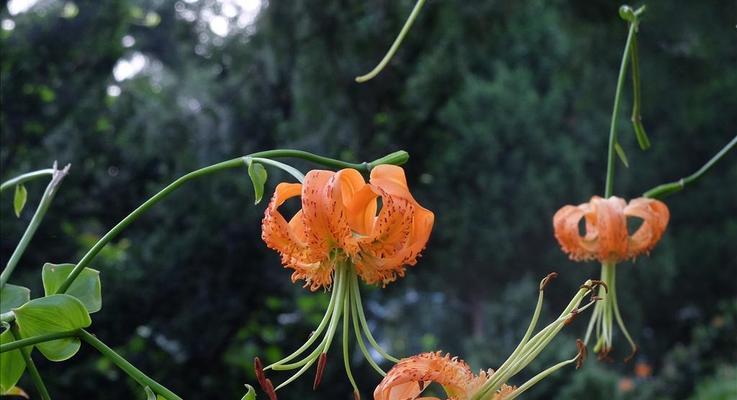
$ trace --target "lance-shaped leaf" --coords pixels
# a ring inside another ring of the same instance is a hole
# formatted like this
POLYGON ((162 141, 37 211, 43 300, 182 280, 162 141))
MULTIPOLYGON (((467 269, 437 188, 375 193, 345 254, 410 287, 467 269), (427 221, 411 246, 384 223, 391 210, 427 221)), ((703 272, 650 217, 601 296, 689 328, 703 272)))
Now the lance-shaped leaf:
POLYGON ((255 197, 255 204, 259 204, 263 197, 265 183, 267 179, 267 172, 263 165, 259 163, 249 160, 248 165, 248 173, 253 185, 255 197))
POLYGON ((20 217, 20 215, 26 203, 27 199, 27 190, 24 185, 20 184, 15 186, 14 200, 13 205, 14 203, 14 210, 16 217, 20 217))
MULTIPOLYGON (((14 310, 16 317, 16 322, 20 331, 21 337, 26 338, 53 333, 72 331, 87 327, 92 323, 88 312, 84 305, 75 297, 65 294, 58 294, 51 296, 35 299, 14 310)), ((80 348, 80 341, 76 336, 40 343, 36 345, 43 355, 51 361, 63 361, 73 356, 80 348)))
MULTIPOLYGON (((87 309, 90 314, 98 311, 102 308, 101 291, 101 283, 99 275, 99 271, 89 268, 84 268, 65 293, 75 297, 81 301, 87 309)), ((56 294, 59 288, 73 270, 75 266, 74 264, 55 264, 47 263, 43 265, 42 274, 42 278, 45 294, 47 296, 56 294)))

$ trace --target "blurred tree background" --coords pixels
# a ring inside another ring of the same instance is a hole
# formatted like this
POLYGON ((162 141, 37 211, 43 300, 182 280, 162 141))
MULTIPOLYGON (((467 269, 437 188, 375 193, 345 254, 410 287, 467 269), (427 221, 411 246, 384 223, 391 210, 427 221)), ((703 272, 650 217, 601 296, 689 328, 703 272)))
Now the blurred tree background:
MULTIPOLYGON (((435 230, 423 258, 407 277, 383 290, 367 290, 368 313, 377 336, 397 356, 439 349, 463 356, 475 369, 499 366, 521 337, 534 306, 538 280, 553 270, 562 276, 549 288, 544 317, 551 319, 586 278, 598 277, 598 265, 568 262, 552 236, 552 214, 563 204, 578 204, 603 191, 608 122, 627 25, 616 16, 619 3, 608 1, 428 1, 390 68, 365 85, 352 82, 380 59, 409 13, 414 1, 111 0, 107 1, 11 0, 1 10, 2 96, 0 165, 3 179, 59 161, 73 167, 12 280, 40 294, 40 268, 44 262, 76 262, 97 239, 144 200, 177 177, 196 168, 258 150, 289 146, 354 161, 370 160, 397 149, 409 150, 408 178, 418 200, 436 213, 435 230)), ((129 228, 93 262, 102 273, 104 305, 91 330, 150 375, 186 398, 240 399, 244 383, 255 381, 251 366, 255 354, 271 361, 297 347, 319 319, 328 297, 291 284, 278 259, 260 240, 260 218, 265 203, 255 207, 245 167, 186 185, 129 228)), ((651 256, 619 266, 620 306, 641 349, 634 363, 622 364, 628 348, 620 335, 614 363, 589 362, 582 370, 562 370, 524 396, 530 399, 726 399, 735 397, 737 377, 737 154, 731 154, 698 184, 666 200, 673 216, 665 238, 651 256)), ((674 2, 648 0, 639 40, 645 123, 654 147, 639 152, 627 118, 631 101, 628 81, 619 133, 629 157, 630 169, 618 164, 614 193, 629 199, 651 187, 692 173, 734 136, 737 125, 737 2, 674 2)), ((87 347, 72 360, 59 365, 36 358, 56 399, 102 398, 117 399, 144 398, 142 389, 87 347)), ((348 398, 351 392, 337 351, 332 351, 321 390, 312 393, 310 376, 287 388, 282 398, 348 398)), ((2 263, 7 261, 45 184, 29 184, 29 206, 18 221, 12 214, 12 194, 2 195, 2 263)), ((575 353, 574 339, 584 331, 588 314, 572 325, 527 371, 532 373, 575 353)), ((380 379, 366 364, 356 361, 357 377, 366 398, 380 379)), ((268 187, 273 188, 280 176, 273 172, 268 187)))

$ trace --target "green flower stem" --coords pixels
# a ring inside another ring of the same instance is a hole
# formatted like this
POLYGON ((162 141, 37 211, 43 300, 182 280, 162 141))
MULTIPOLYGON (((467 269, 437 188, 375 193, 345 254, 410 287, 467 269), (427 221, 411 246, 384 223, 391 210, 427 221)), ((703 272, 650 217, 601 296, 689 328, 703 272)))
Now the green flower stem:
POLYGON ((157 394, 162 396, 169 400, 182 400, 180 397, 145 374, 93 335, 83 329, 78 332, 79 338, 98 350, 101 354, 110 360, 143 387, 147 386, 157 394))
MULTIPOLYGON (((639 145, 642 150, 648 149, 651 145, 642 123, 641 110, 641 97, 640 76, 638 50, 637 39, 637 35, 635 34, 632 39, 630 53, 633 89, 633 105, 631 119, 637 140, 639 145)), ((633 24, 636 32, 638 28, 636 24, 633 24)))
MULTIPOLYGON (((350 291, 348 291, 344 299, 343 308, 342 347, 344 366, 347 375, 356 395, 359 391, 351 370, 349 353, 349 323, 351 310, 350 307, 350 291)), ((360 395, 355 397, 360 398, 360 395)))
MULTIPOLYGON (((567 320, 571 317, 571 313, 576 309, 583 299, 590 291, 591 281, 587 281, 583 287, 579 290, 556 320, 551 323, 539 332, 526 343, 522 347, 519 351, 515 350, 511 356, 492 375, 476 393, 472 398, 474 400, 484 399, 494 394, 500 385, 506 382, 520 371, 536 358, 542 350, 546 347, 565 325, 567 320)), ((577 310, 580 312, 591 306, 591 303, 577 310)))
POLYGON ((504 400, 513 400, 539 382, 548 376, 560 369, 568 365, 575 363, 579 358, 578 353, 574 358, 564 361, 550 367, 532 378, 516 389, 511 393, 508 396, 504 397, 504 400))
MULTIPOLYGON (((271 368, 275 370, 291 370, 307 364, 311 364, 318 359, 321 353, 326 351, 332 341, 332 337, 337 329, 337 323, 341 315, 342 299, 347 289, 343 271, 343 268, 336 268, 335 284, 333 290, 336 294, 336 300, 337 308, 334 307, 334 311, 327 313, 330 317, 330 321, 327 332, 321 343, 306 357, 300 361, 289 364, 285 364, 281 362, 271 368)), ((319 334, 313 334, 312 337, 317 338, 319 334)), ((287 382, 291 382, 293 379, 287 382)))
POLYGON ((11 351, 21 348, 29 347, 39 343, 70 337, 77 336, 78 332, 77 330, 72 330, 74 331, 59 332, 35 336, 19 340, 15 340, 9 343, 0 345, 0 353, 11 351))
POLYGON ((248 166, 248 164, 253 161, 273 166, 278 168, 290 174, 301 183, 304 183, 305 176, 301 172, 295 168, 291 166, 278 161, 273 160, 265 158, 251 157, 244 157, 244 160, 248 166))
MULTIPOLYGON (((21 348, 21 353, 32 381, 43 400, 51 400, 50 395, 41 377, 39 372, 34 363, 31 356, 32 348, 21 348)), ((13 324, 10 329, 12 339, 20 337, 20 333, 17 325, 13 324)))
POLYGON ((372 367, 382 376, 386 376, 386 372, 382 369, 379 366, 373 359, 367 348, 360 330, 359 323, 357 307, 354 296, 351 297, 352 318, 354 331, 356 339, 363 354, 365 358, 372 367))
POLYGON ((366 74, 355 78, 355 82, 362 83, 367 81, 378 75, 385 67, 392 58, 398 49, 407 33, 409 32, 414 21, 419 13, 425 2, 425 0, 418 0, 400 32, 386 54, 376 67, 366 74))
POLYGON ((503 364, 498 368, 499 370, 503 369, 508 366, 508 364, 514 360, 528 342, 533 333, 540 315, 543 303, 544 295, 544 291, 541 284, 540 288, 537 302, 534 311, 533 316, 527 329, 522 339, 516 348, 513 352, 503 364))
MULTIPOLYGON (((46 213, 61 183, 68 172, 70 166, 68 165, 64 168, 60 170, 56 169, 56 163, 51 170, 52 178, 46 188, 31 220, 20 240, 7 263, 5 268, 0 275, 0 289, 6 284, 38 228, 46 213)), ((27 174, 22 175, 7 182, 19 180, 25 176, 25 181, 34 178, 48 175, 47 170, 43 170, 27 174), (26 176, 33 176, 29 178, 26 176)))
POLYGON ((356 308, 358 312, 358 317, 365 335, 369 342, 376 351, 386 359, 394 363, 399 362, 399 359, 388 354, 377 342, 371 333, 363 310, 357 276, 353 273, 352 286, 352 293, 356 303, 356 308))
POLYGON ((737 135, 713 157, 696 172, 686 177, 674 182, 659 185, 645 192, 643 196, 647 198, 662 198, 666 196, 682 190, 688 185, 693 183, 699 179, 717 163, 728 152, 737 145, 737 135))
POLYGON ((613 271, 611 274, 611 302, 613 311, 618 325, 631 347, 632 353, 630 354, 634 355, 637 351, 637 346, 631 336, 628 330, 625 325, 620 313, 618 305, 616 287, 616 275, 613 271))
MULTIPOLYGON (((346 293, 347 288, 346 275, 347 275, 340 264, 336 269, 336 287, 334 290, 338 290, 338 298, 337 307, 332 316, 328 331, 320 344, 310 355, 300 362, 292 364, 294 367, 288 369, 293 369, 302 365, 301 369, 288 379, 275 388, 276 391, 286 386, 297 379, 309 369, 315 361, 317 361, 321 354, 328 351, 342 314, 343 300, 342 300, 346 293)), ((273 369, 277 370, 288 367, 284 365, 273 369)))
POLYGON ((328 307, 323 318, 315 330, 301 347, 288 356, 264 368, 264 371, 271 369, 284 364, 292 360, 303 353, 305 351, 314 343, 324 330, 331 318, 337 297, 337 282, 336 287, 332 292, 328 307))
POLYGON ((149 209, 185 183, 193 179, 228 169, 244 166, 246 157, 269 158, 298 158, 333 168, 353 168, 363 172, 369 172, 375 163, 350 163, 316 155, 305 151, 286 149, 279 149, 253 153, 244 157, 240 157, 205 167, 189 173, 179 178, 147 200, 122 220, 107 233, 85 254, 56 292, 64 294, 71 284, 84 269, 104 247, 129 225, 149 209))
POLYGON ((627 65, 629 58, 631 46, 636 30, 636 23, 630 23, 627 39, 621 62, 617 83, 612 114, 610 127, 608 147, 606 181, 604 197, 608 198, 612 195, 613 189, 613 184, 615 161, 615 147, 617 143, 616 129, 617 123, 617 114, 620 106, 621 94, 625 78, 627 65))
POLYGON ((8 180, 0 184, 0 192, 4 191, 17 185, 39 178, 45 177, 53 174, 55 170, 51 168, 29 172, 8 180))

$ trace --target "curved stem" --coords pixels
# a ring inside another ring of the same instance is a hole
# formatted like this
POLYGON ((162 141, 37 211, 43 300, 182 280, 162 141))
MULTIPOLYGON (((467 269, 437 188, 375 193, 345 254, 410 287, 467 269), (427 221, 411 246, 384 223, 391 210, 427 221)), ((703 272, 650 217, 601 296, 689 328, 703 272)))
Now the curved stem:
MULTIPOLYGON (((288 149, 258 152, 205 167, 189 173, 179 178, 147 200, 122 220, 101 238, 82 258, 58 289, 56 293, 65 293, 69 286, 100 251, 112 240, 129 225, 149 209, 185 183, 193 179, 227 169, 239 167, 245 164, 245 157, 270 158, 298 158, 330 167, 341 168, 352 168, 369 173, 375 162, 355 164, 320 156, 304 151, 288 149)), ((401 162, 401 158, 393 161, 401 162)))
MULTIPOLYGON (((50 395, 41 377, 39 372, 34 363, 31 356, 32 348, 21 348, 20 350, 30 376, 42 400, 51 400, 50 395)), ((20 337, 18 326, 14 324, 10 327, 11 337, 14 339, 20 337)))
POLYGON ((609 143, 607 159, 607 170, 604 197, 608 198, 612 195, 613 187, 613 181, 615 161, 615 148, 617 141, 616 135, 617 117, 617 113, 619 109, 621 94, 624 83, 626 73, 626 69, 629 58, 631 45, 636 28, 636 24, 630 23, 628 35, 623 54, 618 77, 610 126, 609 139, 609 143))
POLYGON ((693 183, 699 179, 719 161, 724 157, 724 155, 737 145, 737 134, 736 136, 714 156, 696 172, 686 177, 674 182, 659 185, 645 192, 642 196, 649 198, 661 198, 684 189, 688 185, 693 183))
POLYGON ((337 297, 339 285, 337 281, 336 284, 332 291, 330 301, 326 312, 318 326, 305 343, 290 355, 264 368, 265 371, 276 367, 290 361, 304 352, 316 341, 327 325, 331 318, 335 305, 337 297))
POLYGON ((386 376, 386 372, 382 369, 379 366, 373 359, 373 358, 369 352, 363 339, 359 325, 359 321, 358 319, 355 299, 352 296, 351 300, 352 318, 354 331, 356 339, 363 354, 365 358, 372 367, 382 376, 386 376))
POLYGON ((41 335, 13 341, 12 342, 0 345, 0 353, 11 351, 21 348, 29 347, 39 343, 70 337, 77 336, 78 330, 73 330, 75 331, 59 332, 41 335))
POLYGON ((55 170, 52 168, 47 168, 49 169, 44 169, 30 172, 23 174, 8 180, 0 184, 0 192, 4 191, 7 189, 34 179, 40 178, 49 175, 53 175, 55 170))
POLYGON ((398 49, 420 11, 426 0, 418 0, 400 32, 386 54, 376 67, 368 73, 364 75, 355 78, 356 82, 361 83, 368 81, 378 75, 385 67, 392 58, 398 49))
POLYGON ((156 393, 170 400, 182 400, 180 397, 153 379, 149 377, 101 341, 87 331, 83 329, 78 332, 79 338, 92 346, 126 373, 143 387, 147 386, 156 393))
POLYGON ((244 159, 247 164, 253 161, 258 162, 276 167, 290 174, 301 183, 304 183, 305 176, 301 172, 295 168, 281 162, 265 158, 253 157, 244 157, 244 159))
MULTIPOLYGON (((52 167, 52 178, 46 188, 31 220, 19 242, 7 263, 5 268, 0 275, 0 289, 6 284, 38 228, 48 209, 61 183, 68 172, 70 167, 68 164, 64 169, 60 170, 52 167)), ((46 176, 46 172, 36 176, 46 176)))
POLYGON ((343 309, 343 321, 342 332, 343 336, 342 341, 342 347, 344 366, 346 373, 355 393, 359 392, 350 367, 349 346, 349 332, 350 308, 350 300, 351 294, 349 290, 344 298, 343 309))
POLYGON ((625 337, 629 343, 631 347, 633 356, 637 350, 637 346, 632 338, 625 325, 620 313, 618 305, 616 290, 616 276, 612 272, 611 279, 611 301, 612 307, 617 323, 625 337))
POLYGON ((388 354, 377 342, 370 331, 363 309, 357 277, 354 272, 352 275, 352 293, 355 299, 360 323, 367 339, 374 349, 383 357, 388 360, 395 363, 399 362, 399 359, 388 354))

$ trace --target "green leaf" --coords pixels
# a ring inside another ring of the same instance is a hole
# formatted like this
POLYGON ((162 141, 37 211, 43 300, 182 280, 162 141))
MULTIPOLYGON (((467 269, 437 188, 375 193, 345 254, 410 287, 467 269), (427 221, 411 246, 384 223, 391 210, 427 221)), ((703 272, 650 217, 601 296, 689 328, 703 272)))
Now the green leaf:
MULTIPOLYGON (((66 294, 58 294, 32 300, 14 311, 18 327, 23 338, 27 338, 51 333, 71 331, 87 327, 92 323, 86 308, 77 298, 66 294)), ((37 344, 38 349, 45 357, 52 361, 63 361, 73 356, 80 348, 80 340, 75 337, 70 337, 37 344)))
POLYGON ((11 309, 19 307, 30 300, 30 290, 24 287, 10 284, 5 284, 0 291, 0 314, 10 311, 11 309))
POLYGON ((255 400, 256 398, 256 394, 254 388, 250 385, 246 384, 245 387, 247 388, 247 392, 241 400, 255 400))
POLYGON ((617 154, 625 166, 625 167, 629 168, 628 160, 626 155, 623 149, 619 143, 615 143, 615 150, 617 154))
POLYGON ((20 217, 20 215, 26 203, 27 199, 27 191, 24 185, 20 184, 15 186, 14 201, 14 209, 16 217, 20 217))
POLYGON ((642 150, 647 150, 651 145, 651 144, 643 126, 642 122, 638 119, 633 123, 633 127, 635 131, 637 141, 639 145, 642 150))
POLYGON ((249 160, 248 165, 248 173, 251 179, 254 189, 255 196, 255 200, 254 204, 258 204, 262 200, 264 191, 264 186, 267 179, 267 172, 263 165, 259 163, 253 162, 249 160))
MULTIPOLYGON (((20 350, 16 350, 0 353, 0 394, 6 394, 13 389, 25 370, 26 365, 20 350)), ((0 335, 0 344, 5 344, 15 341, 11 331, 7 330, 0 335)))
MULTIPOLYGON (((85 306, 90 314, 101 310, 102 305, 101 292, 101 283, 99 275, 99 271, 89 268, 84 268, 65 293, 75 297, 81 301, 85 306)), ((60 286, 71 273, 75 266, 74 264, 55 264, 47 263, 43 265, 42 274, 42 278, 45 294, 47 296, 56 294, 60 286)))

